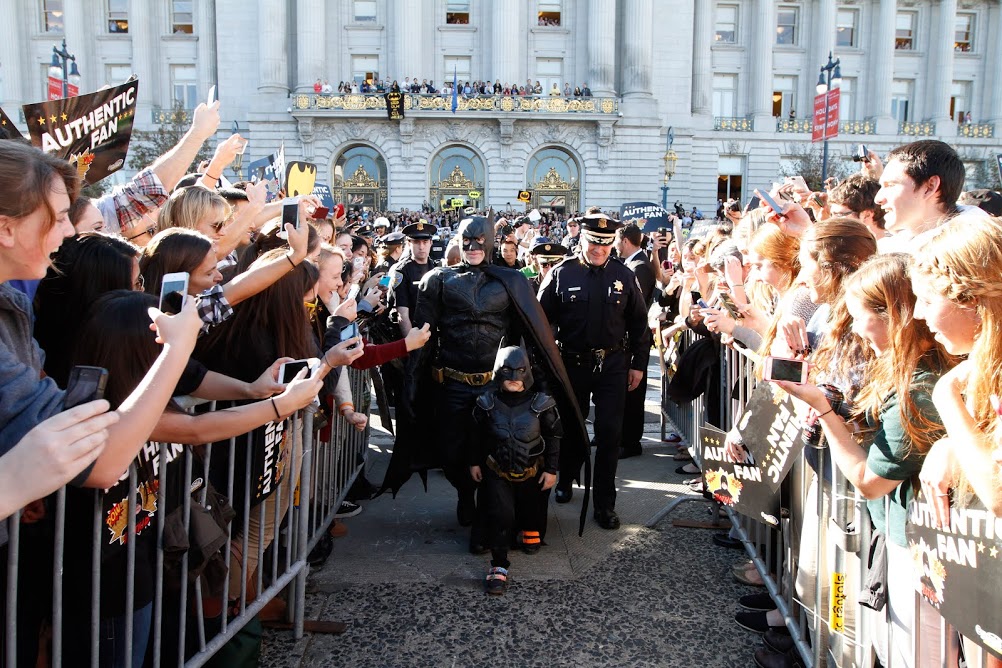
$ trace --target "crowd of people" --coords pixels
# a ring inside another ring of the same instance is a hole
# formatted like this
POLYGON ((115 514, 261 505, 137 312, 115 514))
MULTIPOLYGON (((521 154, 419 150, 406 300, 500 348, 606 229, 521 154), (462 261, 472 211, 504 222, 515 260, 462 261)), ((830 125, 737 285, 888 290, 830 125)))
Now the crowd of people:
MULTIPOLYGON (((165 508, 144 502, 133 533, 121 523, 133 485, 156 498, 156 472, 163 466, 180 476, 178 450, 158 450, 152 442, 192 448, 249 433, 258 435, 229 462, 228 448, 217 449, 206 485, 225 491, 228 470, 253 472, 233 480, 233 527, 270 546, 283 519, 273 494, 286 498, 297 488, 302 439, 287 418, 314 402, 331 418, 365 430, 368 416, 353 405, 345 368, 371 369, 395 408, 396 440, 386 478, 377 486, 361 475, 350 493, 355 501, 400 488, 414 473, 440 467, 457 494, 457 523, 470 529, 469 550, 491 556, 484 589, 497 596, 507 591, 511 548, 535 553, 543 545, 550 492, 563 504, 582 491, 581 530, 589 510, 599 528, 615 531, 617 461, 642 454, 644 400, 652 341, 669 348, 683 327, 724 345, 812 364, 808 382, 776 384, 805 405, 829 444, 823 471, 836 466, 866 500, 875 528, 886 537, 888 612, 874 619, 894 625, 900 646, 876 648, 884 665, 911 665, 910 643, 937 639, 938 613, 928 605, 915 612, 904 532, 907 503, 921 488, 947 522, 951 505, 977 501, 1001 513, 999 424, 1002 231, 996 196, 961 193, 965 170, 954 149, 929 139, 868 156, 861 172, 820 193, 788 180, 771 194, 783 210, 720 205, 725 221, 702 238, 674 239, 670 231, 650 232, 593 207, 583 212, 450 211, 346 212, 338 217, 314 218, 320 202, 312 195, 298 200, 298 224, 281 224, 282 200, 268 202, 265 183, 219 184, 244 142, 237 134, 221 143, 200 171, 187 173, 197 151, 219 129, 219 104, 199 105, 183 140, 125 185, 94 201, 82 196, 74 167, 20 141, 0 141, 0 190, 20 196, 0 198, 0 482, 3 517, 20 510, 20 580, 35 582, 52 552, 52 493, 66 485, 66 600, 101 599, 100 644, 90 647, 89 605, 64 609, 63 651, 84 661, 94 651, 106 665, 142 665, 149 646, 157 548, 152 519, 176 510, 181 495, 167 495, 165 508), (103 398, 83 389, 84 369, 104 370, 103 398), (216 411, 182 411, 180 395, 216 401, 216 411), (278 374, 283 363, 313 360, 288 383, 278 374), (100 535, 92 534, 94 489, 103 490, 100 535), (135 548, 134 588, 123 586, 126 552, 135 548), (120 639, 132 627, 131 657, 120 639), (594 404, 593 437, 583 420, 594 404), (278 457, 263 456, 279 439, 278 457)), ((793 665, 793 644, 769 600, 745 598, 737 623, 766 636, 758 666, 793 665)), ((19 663, 33 664, 50 599, 19 600, 19 663)), ((830 581, 810 533, 821 518, 800 517, 798 592, 808 600, 815 578, 830 581)), ((260 566, 256 553, 241 556, 248 592, 260 566)), ((831 500, 831 477, 815 476, 810 493, 831 500)), ((511 94, 514 86, 476 82, 479 94, 511 94)), ((726 439, 730 457, 744 457, 738 432, 726 439)), ((517 94, 543 94, 539 83, 526 82, 517 94)), ((741 578, 755 580, 747 564, 738 564, 741 578)), ((817 450, 808 450, 808 464, 818 471, 817 450)), ((433 84, 404 81, 428 93, 433 84)))
MULTIPOLYGON (((341 81, 336 88, 327 80, 317 79, 313 85, 313 93, 326 95, 339 94, 382 94, 388 92, 397 92, 426 95, 440 95, 448 97, 453 94, 454 85, 453 81, 445 81, 440 88, 435 85, 433 80, 406 77, 403 82, 393 79, 352 79, 341 81)), ((454 84, 457 94, 468 98, 494 96, 515 96, 530 97, 534 96, 592 97, 592 92, 587 83, 572 87, 570 83, 565 83, 562 90, 555 81, 547 91, 540 82, 527 79, 524 85, 496 80, 493 84, 488 80, 459 81, 454 84)))

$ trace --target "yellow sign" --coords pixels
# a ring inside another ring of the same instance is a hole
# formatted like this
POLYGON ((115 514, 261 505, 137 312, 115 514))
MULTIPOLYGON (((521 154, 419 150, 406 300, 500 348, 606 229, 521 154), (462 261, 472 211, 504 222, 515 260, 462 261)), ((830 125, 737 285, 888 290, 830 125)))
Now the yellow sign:
POLYGON ((452 207, 461 207, 465 204, 465 200, 461 198, 452 198, 451 203, 452 207))
POLYGON ((846 594, 845 589, 845 582, 846 578, 844 573, 833 572, 830 593, 830 617, 829 622, 831 632, 838 633, 844 632, 844 614, 846 594))
POLYGON ((481 197, 481 193, 478 191, 469 191, 467 196, 471 199, 478 199, 481 197))
POLYGON ((518 192, 518 200, 524 202, 529 202, 531 199, 531 195, 530 191, 523 190, 518 192))

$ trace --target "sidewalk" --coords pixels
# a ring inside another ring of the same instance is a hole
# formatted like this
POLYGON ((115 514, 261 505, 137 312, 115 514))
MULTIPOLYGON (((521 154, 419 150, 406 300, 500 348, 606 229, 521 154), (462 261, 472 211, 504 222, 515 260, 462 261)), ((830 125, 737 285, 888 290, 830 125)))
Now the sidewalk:
MULTIPOLYGON (((672 528, 672 518, 711 520, 707 503, 685 504, 653 530, 643 526, 662 507, 680 494, 692 494, 675 472, 674 448, 660 442, 658 368, 651 368, 643 455, 619 462, 617 510, 624 527, 614 532, 601 530, 589 516, 583 537, 576 536, 582 491, 566 506, 551 501, 546 546, 535 556, 512 552, 511 585, 505 597, 489 598, 483 592, 482 582, 490 557, 468 554, 468 529, 459 528, 455 518, 456 494, 438 470, 429 473, 427 494, 415 475, 393 500, 388 494, 364 503, 363 513, 346 521, 350 534, 336 541, 335 551, 324 567, 310 573, 306 618, 349 622, 348 630, 340 636, 309 635, 296 642, 288 632, 266 634, 262 666, 663 666, 748 666, 759 639, 732 622, 738 596, 757 590, 733 582, 729 569, 743 554, 712 545, 713 530, 672 528)), ((389 458, 392 439, 374 416, 368 477, 378 485, 389 458)))

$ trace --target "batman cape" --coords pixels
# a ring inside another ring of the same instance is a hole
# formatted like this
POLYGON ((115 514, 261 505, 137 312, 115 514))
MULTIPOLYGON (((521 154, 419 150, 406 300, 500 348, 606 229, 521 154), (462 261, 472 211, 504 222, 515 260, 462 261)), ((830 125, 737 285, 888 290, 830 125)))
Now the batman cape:
MULTIPOLYGON (((590 498, 591 465, 589 441, 584 417, 578 405, 548 321, 529 283, 522 274, 515 270, 484 263, 482 270, 489 276, 499 281, 506 289, 512 306, 522 323, 528 349, 533 360, 543 367, 545 380, 549 381, 548 392, 556 399, 565 432, 561 454, 562 458, 573 452, 576 460, 584 464, 583 486, 584 495, 579 523, 579 536, 583 534, 590 498)), ((391 458, 380 492, 391 491, 394 496, 415 471, 419 473, 427 491, 427 469, 435 467, 421 459, 424 455, 421 450, 429 432, 421 412, 414 411, 417 417, 413 422, 403 415, 398 414, 397 433, 391 458)), ((429 393, 418 391, 418 397, 426 397, 429 393)))

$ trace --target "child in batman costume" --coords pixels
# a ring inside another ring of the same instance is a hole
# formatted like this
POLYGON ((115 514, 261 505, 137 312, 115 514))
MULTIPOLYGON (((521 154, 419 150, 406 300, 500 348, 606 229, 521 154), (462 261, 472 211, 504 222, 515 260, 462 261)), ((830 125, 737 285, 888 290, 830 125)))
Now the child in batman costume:
POLYGON ((507 554, 514 527, 522 528, 522 544, 528 553, 536 550, 545 531, 550 490, 556 482, 560 443, 563 433, 555 399, 543 392, 533 391, 533 380, 529 356, 521 346, 502 347, 498 352, 493 370, 496 386, 480 395, 475 402, 474 420, 477 448, 471 449, 470 474, 480 486, 480 497, 486 519, 487 537, 492 554, 491 567, 485 581, 487 594, 501 595, 506 591, 509 562, 507 554))

